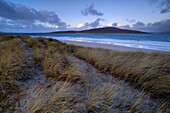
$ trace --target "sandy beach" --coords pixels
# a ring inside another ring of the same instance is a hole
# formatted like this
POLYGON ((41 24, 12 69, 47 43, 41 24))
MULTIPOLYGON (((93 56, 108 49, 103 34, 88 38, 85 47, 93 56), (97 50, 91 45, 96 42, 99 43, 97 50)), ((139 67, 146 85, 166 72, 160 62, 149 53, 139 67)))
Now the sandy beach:
POLYGON ((150 50, 144 49, 134 48, 119 46, 114 45, 100 44, 95 43, 83 42, 69 41, 61 41, 67 44, 79 46, 86 47, 97 48, 101 48, 113 50, 118 51, 124 52, 131 51, 135 51, 133 52, 137 51, 148 52, 148 53, 153 52, 161 52, 159 51, 150 50))

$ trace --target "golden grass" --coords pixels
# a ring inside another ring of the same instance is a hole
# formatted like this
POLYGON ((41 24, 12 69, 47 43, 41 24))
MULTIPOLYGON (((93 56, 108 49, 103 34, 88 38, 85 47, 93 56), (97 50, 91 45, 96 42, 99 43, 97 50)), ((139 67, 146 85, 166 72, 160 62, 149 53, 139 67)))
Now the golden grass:
POLYGON ((62 112, 60 113, 67 112, 71 113, 78 112, 103 112, 101 113, 110 112, 139 112, 162 112, 164 111, 160 110, 159 106, 153 106, 153 110, 152 108, 147 109, 147 105, 143 105, 142 102, 143 93, 140 94, 135 97, 135 102, 134 100, 132 104, 128 103, 128 99, 132 98, 132 95, 127 95, 119 101, 115 101, 115 99, 120 95, 116 92, 117 88, 117 87, 111 84, 107 84, 110 86, 96 86, 96 88, 91 88, 89 92, 80 92, 80 88, 83 88, 80 86, 76 85, 65 82, 59 81, 61 82, 57 82, 49 88, 43 87, 40 89, 36 89, 37 93, 32 97, 30 97, 27 106, 25 106, 25 109, 21 109, 20 113, 21 112, 35 113, 40 112, 62 112), (141 106, 143 107, 146 106, 146 109, 142 109, 141 106))
POLYGON ((169 94, 170 78, 169 74, 170 72, 170 55, 167 53, 153 53, 133 52, 119 52, 108 50, 100 49, 84 48, 80 48, 80 46, 74 54, 76 56, 87 61, 92 64, 103 73, 109 73, 113 75, 114 76, 129 82, 134 85, 135 88, 143 89, 153 94, 153 96, 162 96, 166 98, 168 97, 169 99, 169 94))
MULTIPOLYGON (((24 55, 23 55, 21 46, 17 38, 11 39, 9 38, 8 40, 0 42, 0 108, 1 106, 3 110, 6 109, 13 104, 14 100, 15 101, 12 96, 13 95, 19 91, 17 87, 19 83, 19 80, 23 78, 21 68, 22 70, 24 59, 24 55)), ((0 38, 1 40, 1 36, 0 38)))
POLYGON ((56 113, 72 112, 76 111, 77 107, 79 103, 75 100, 73 100, 77 97, 77 93, 75 93, 75 91, 72 85, 68 83, 64 82, 58 82, 52 86, 50 87, 52 88, 46 88, 44 87, 40 89, 36 89, 37 91, 33 97, 30 97, 28 103, 24 112, 22 109, 20 112, 35 113, 40 112, 45 113, 58 112, 56 113))
POLYGON ((22 40, 28 44, 28 46, 33 48, 34 50, 34 58, 38 65, 39 64, 43 69, 44 73, 46 77, 51 77, 56 79, 57 80, 66 81, 74 83, 77 82, 83 83, 85 82, 84 78, 85 74, 85 71, 81 71, 83 70, 78 62, 72 62, 67 60, 68 53, 69 54, 72 50, 72 48, 71 47, 67 47, 67 45, 56 40, 48 39, 44 39, 40 37, 38 38, 25 37, 21 37, 22 40))
POLYGON ((143 90, 147 91, 153 95, 151 96, 157 97, 161 96, 166 98, 168 97, 169 99, 169 85, 170 75, 169 77, 170 69, 170 55, 167 53, 155 53, 133 52, 119 52, 108 50, 103 49, 85 48, 76 46, 68 45, 65 44, 53 39, 34 38, 26 37, 25 40, 31 39, 29 43, 27 44, 34 48, 34 56, 36 61, 41 62, 45 68, 47 68, 47 70, 45 71, 47 75, 55 75, 57 73, 62 73, 61 70, 63 70, 66 65, 68 62, 66 58, 67 53, 72 53, 77 57, 83 59, 87 61, 93 65, 99 70, 104 73, 109 73, 118 78, 131 83, 134 87, 143 90), (42 47, 42 42, 47 47, 45 48, 42 47), (55 65, 57 67, 54 69, 55 65), (34 43, 32 42, 35 41, 34 43), (51 71, 54 70, 56 71, 51 71))
POLYGON ((16 38, 16 36, 14 35, 12 35, 0 34, 0 42, 5 41, 6 41, 16 38))
MULTIPOLYGON (((56 85, 52 86, 49 88, 43 87, 41 90, 37 89, 37 93, 31 98, 30 98, 25 111, 20 111, 23 112, 33 113, 42 112, 124 112, 135 112, 139 111, 143 112, 140 107, 142 102, 142 93, 135 97, 137 99, 131 104, 126 104, 133 95, 128 95, 123 98, 116 103, 114 99, 119 96, 116 91, 117 89, 115 86, 110 84, 110 87, 106 86, 97 86, 94 88, 90 88, 90 90, 86 92, 86 88, 81 86, 82 83, 86 82, 86 71, 79 62, 75 62, 69 61, 67 57, 69 54, 73 54, 79 58, 83 59, 94 65, 97 69, 104 73, 109 73, 114 76, 129 82, 135 87, 140 89, 145 90, 151 93, 155 96, 161 96, 167 99, 169 92, 169 80, 170 59, 169 54, 161 53, 154 53, 132 52, 117 52, 108 50, 100 49, 85 48, 76 46, 70 46, 53 39, 36 38, 32 38, 25 36, 18 36, 30 47, 34 48, 34 59, 42 68, 46 77, 50 77, 56 79, 56 85)), ((166 109, 167 104, 164 100, 159 107, 153 109, 153 111, 158 112, 162 111, 159 109, 166 109)), ((16 79, 12 79, 7 82, 17 84, 16 79)), ((18 57, 14 54, 15 57, 10 57, 12 58, 20 59, 22 65, 22 58, 18 57)), ((21 56, 21 48, 17 50, 20 54, 16 54, 21 56)), ((18 47, 19 44, 15 45, 14 43, 13 47, 18 47)), ((6 61, 7 56, 1 61, 6 61)), ((4 68, 0 70, 8 70, 8 68, 4 68)), ((9 49, 9 53, 16 52, 15 50, 11 52, 9 49)), ((7 84, 3 84, 3 86, 10 86, 7 84)), ((20 69, 21 65, 16 69, 20 69)), ((21 72, 19 71, 15 70, 15 72, 21 72)), ((144 111, 148 112, 145 108, 144 111)), ((4 49, 5 45, 2 46, 4 49)), ((8 41, 4 41, 4 43, 8 41)), ((8 66, 11 67, 11 65, 8 66)))
MULTIPOLYGON (((28 36, 24 36, 20 35, 20 36, 17 37, 20 38, 21 38, 23 42, 27 43, 29 47, 34 48, 42 48, 43 47, 41 43, 39 42, 40 41, 35 38, 32 38, 28 36)), ((41 39, 41 38, 40 37, 40 39, 41 39)))
POLYGON ((46 53, 46 55, 43 61, 43 68, 44 72, 47 77, 52 77, 59 78, 59 77, 64 69, 66 65, 66 59, 64 58, 65 57, 57 53, 53 54, 50 54, 46 53))
POLYGON ((85 78, 86 74, 86 72, 84 68, 82 67, 80 63, 75 61, 76 62, 69 62, 69 63, 65 69, 64 69, 59 78, 60 79, 65 79, 67 81, 74 83, 78 83, 82 84, 86 82, 87 82, 85 78))

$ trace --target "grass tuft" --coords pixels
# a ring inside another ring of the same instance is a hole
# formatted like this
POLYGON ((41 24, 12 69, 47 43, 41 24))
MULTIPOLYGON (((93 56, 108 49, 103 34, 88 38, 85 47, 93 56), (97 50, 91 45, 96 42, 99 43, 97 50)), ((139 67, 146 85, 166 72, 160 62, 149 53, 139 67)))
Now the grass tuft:
MULTIPOLYGON (((12 39, 9 38, 9 39, 5 41, 1 41, 0 44, 0 109, 2 109, 2 111, 11 107, 15 102, 13 95, 20 91, 18 89, 19 81, 22 79, 24 79, 24 76, 21 75, 23 75, 22 68, 24 65, 24 56, 22 50, 21 45, 17 39, 13 37, 11 37, 12 39)), ((1 40, 1 36, 0 38, 1 40)))
POLYGON ((168 89, 169 85, 170 61, 170 55, 167 53, 153 53, 133 52, 119 52, 108 50, 100 49, 84 48, 80 47, 82 48, 78 48, 74 55, 89 62, 102 72, 105 73, 109 73, 118 78, 129 82, 136 88, 147 91, 152 94, 152 96, 156 97, 160 97, 160 96, 168 99, 170 94, 168 89), (158 84, 162 84, 159 86, 158 88, 158 84))

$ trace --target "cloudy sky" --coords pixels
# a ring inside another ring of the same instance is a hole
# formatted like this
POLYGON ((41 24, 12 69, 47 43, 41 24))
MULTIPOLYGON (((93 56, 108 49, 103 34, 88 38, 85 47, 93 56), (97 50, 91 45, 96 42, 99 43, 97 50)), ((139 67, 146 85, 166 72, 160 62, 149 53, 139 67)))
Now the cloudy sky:
POLYGON ((170 0, 0 0, 0 31, 5 32, 44 32, 64 30, 81 30, 95 28, 106 27, 108 26, 113 27, 117 27, 127 29, 138 30, 152 32, 165 32, 170 31, 170 0))

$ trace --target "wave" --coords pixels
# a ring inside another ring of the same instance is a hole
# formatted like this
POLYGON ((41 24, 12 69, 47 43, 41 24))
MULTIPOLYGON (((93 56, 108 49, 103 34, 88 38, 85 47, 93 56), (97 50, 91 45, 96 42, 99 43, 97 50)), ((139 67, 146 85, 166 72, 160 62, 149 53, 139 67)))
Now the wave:
POLYGON ((50 38, 48 37, 63 41, 70 41, 85 42, 95 43, 104 44, 112 45, 121 46, 135 48, 147 49, 151 50, 166 51, 170 51, 170 42, 160 41, 146 41, 130 40, 126 40, 106 38, 101 38, 97 39, 99 38, 82 37, 66 36, 59 37, 51 36, 53 37, 49 36, 42 36, 48 38, 50 38))

